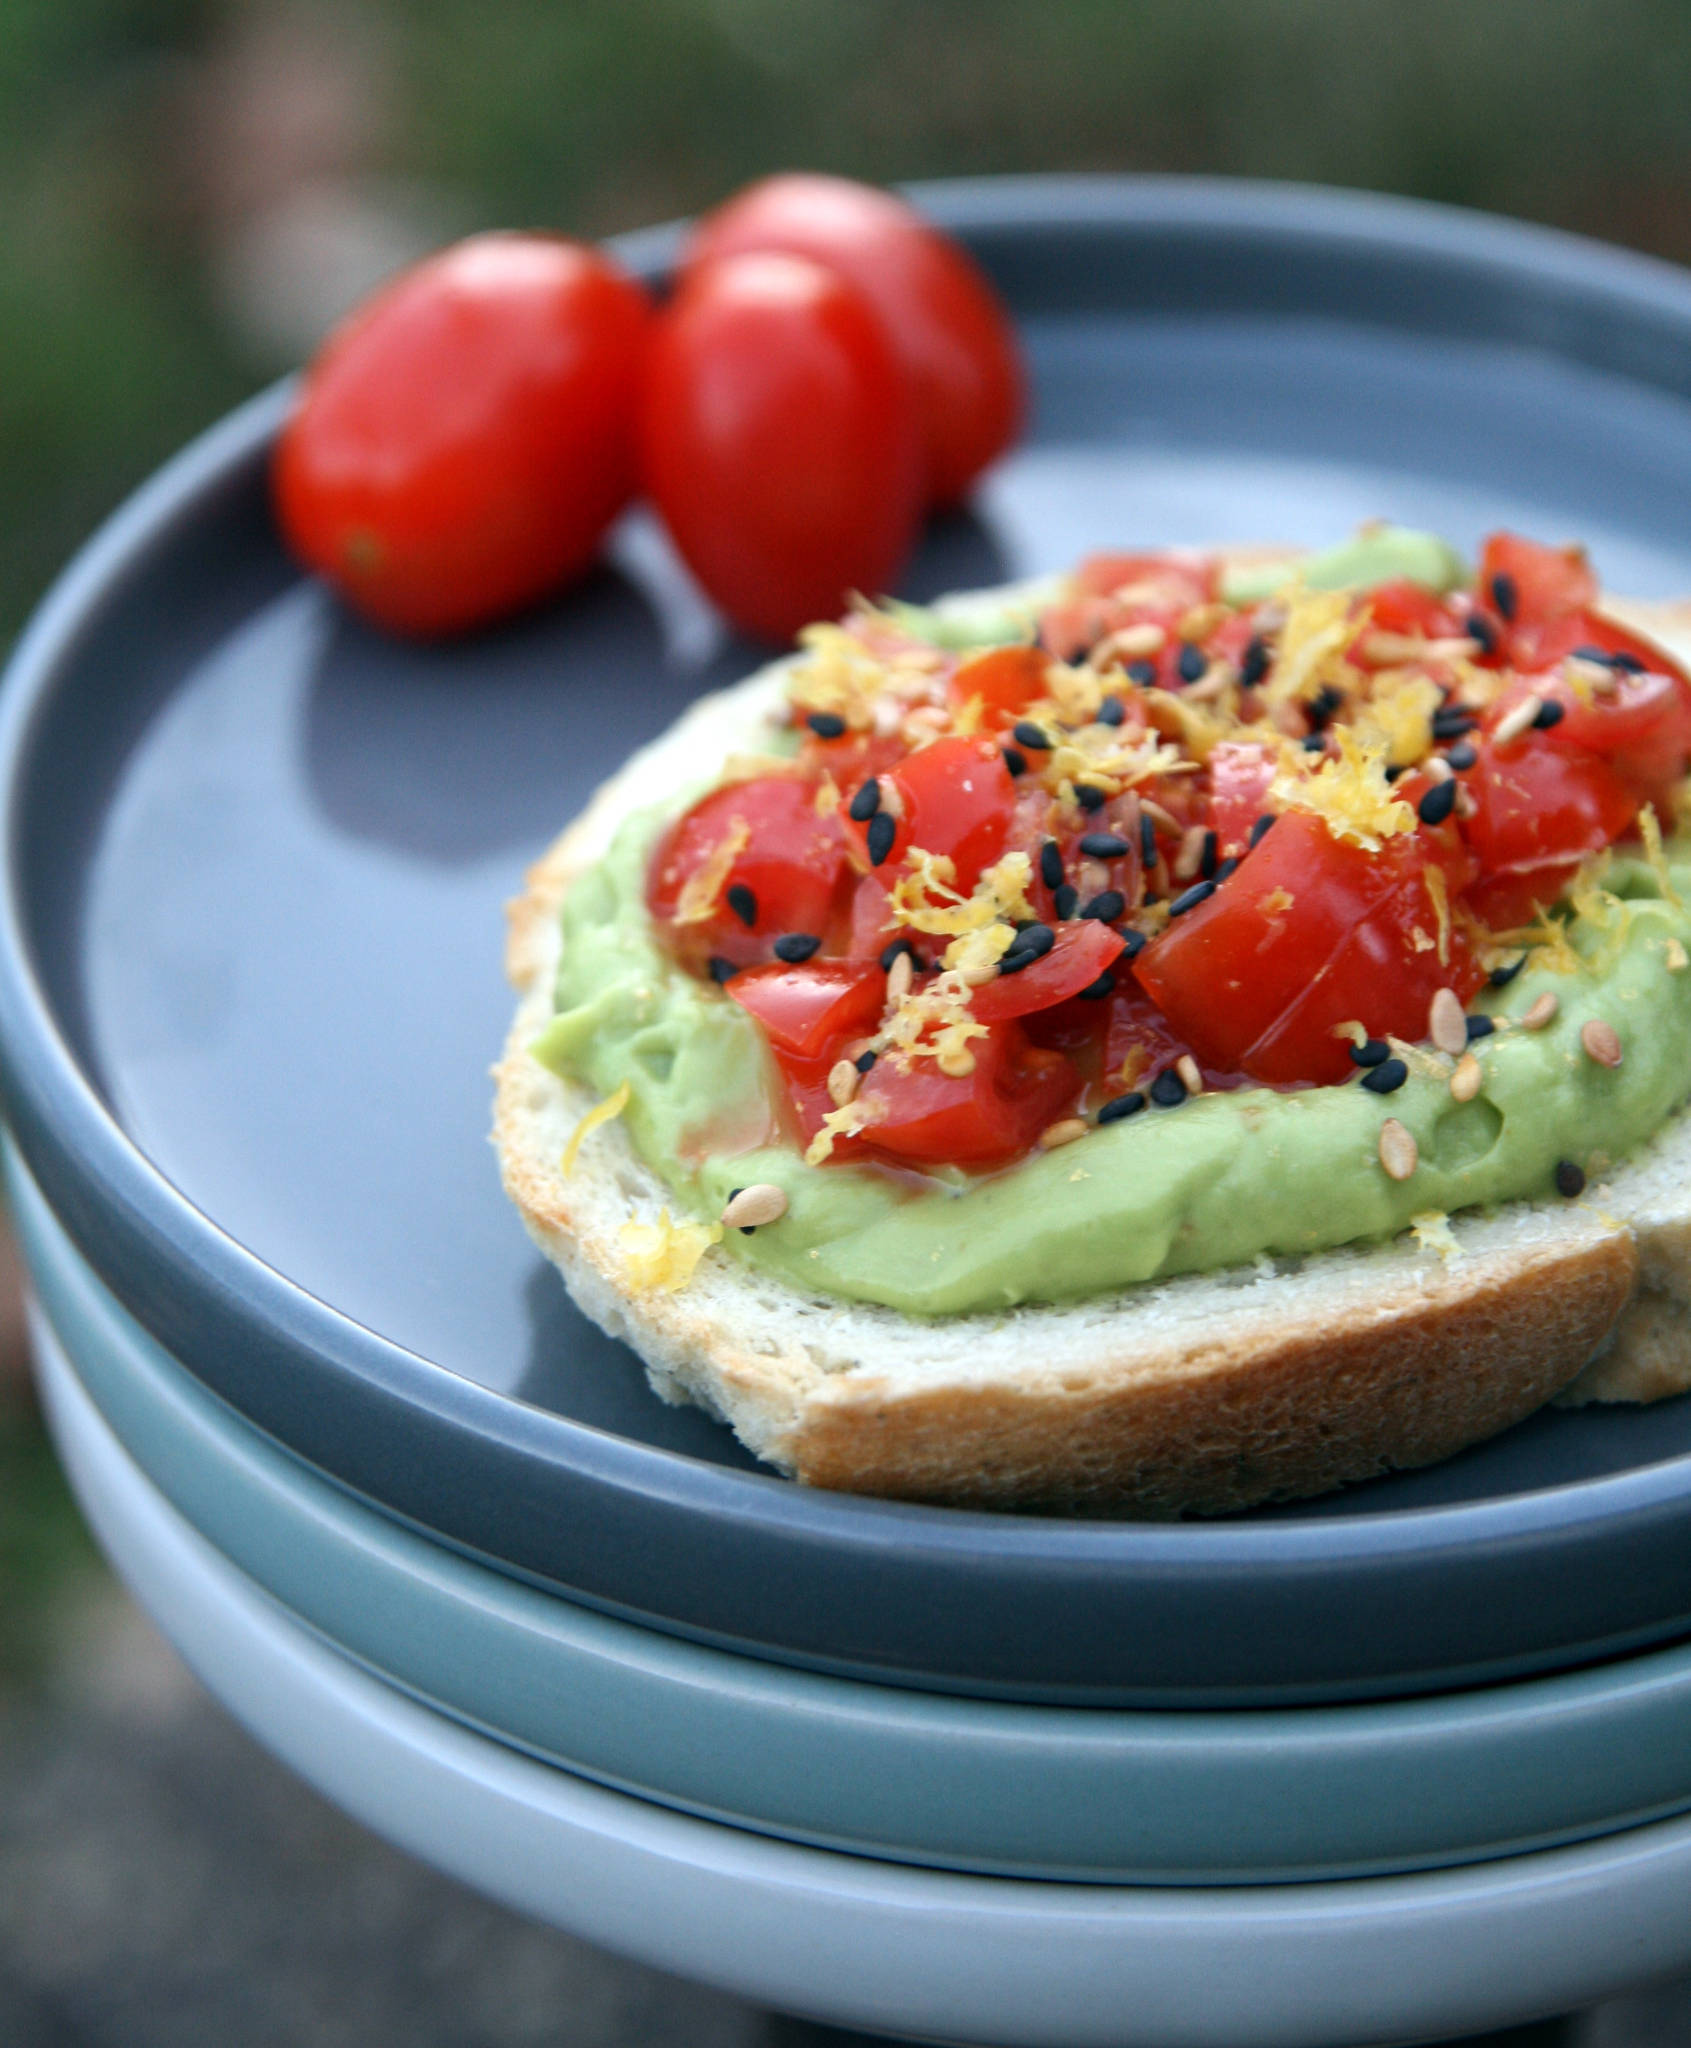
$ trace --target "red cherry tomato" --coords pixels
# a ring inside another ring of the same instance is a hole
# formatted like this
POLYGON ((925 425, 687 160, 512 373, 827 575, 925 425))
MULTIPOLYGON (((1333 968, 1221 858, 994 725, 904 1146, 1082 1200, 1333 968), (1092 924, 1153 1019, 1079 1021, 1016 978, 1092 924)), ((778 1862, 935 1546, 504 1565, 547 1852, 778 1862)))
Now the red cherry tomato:
POLYGON ((1281 817, 1218 892, 1170 924, 1141 954, 1134 972, 1165 1015, 1205 1064, 1273 1082, 1342 1080, 1350 1069, 1346 1047, 1333 1033, 1344 1022, 1361 1021, 1373 1035, 1423 1038, 1432 994, 1448 985, 1465 999, 1483 978, 1459 931, 1449 931, 1441 958, 1436 898, 1425 881, 1429 863, 1442 866, 1443 844, 1420 830, 1386 840, 1377 855, 1333 837, 1316 818, 1294 812, 1281 817))
POLYGON ((954 1163, 978 1168, 1008 1162, 1028 1152, 1041 1131, 1076 1100, 1082 1077, 1062 1054, 1030 1045, 1017 1022, 998 1023, 987 1036, 970 1041, 975 1067, 967 1076, 948 1077, 931 1058, 918 1060, 904 1073, 889 1058, 878 1061, 861 1084, 858 1097, 879 1111, 878 1119, 864 1130, 862 1142, 873 1150, 915 1164, 954 1163))
MULTIPOLYGON (((953 862, 953 886, 960 895, 968 895, 984 868, 996 860, 1005 848, 1014 797, 1014 784, 997 748, 982 741, 947 736, 907 757, 890 775, 901 805, 891 849, 876 874, 892 878, 912 846, 953 862)), ((869 825, 848 822, 845 828, 867 855, 869 825)))
POLYGON ((1370 623, 1375 630, 1394 634, 1432 638, 1457 637, 1464 631, 1461 617, 1445 603, 1442 597, 1425 586, 1408 579, 1392 579, 1368 591, 1366 602, 1370 623))
POLYGON ((1023 375, 1013 326, 983 274, 965 251, 893 194, 839 178, 813 174, 783 174, 751 186, 703 219, 682 255, 684 279, 705 263, 749 251, 783 250, 813 259, 850 280, 871 302, 890 335, 917 398, 924 453, 926 503, 939 507, 961 500, 979 473, 1015 440, 1024 410, 1023 375))
POLYGON ((962 662, 947 686, 952 702, 960 709, 978 698, 989 726, 1000 726, 1013 722, 1030 704, 1047 694, 1046 675, 1052 656, 1043 648, 1019 645, 997 648, 962 662))
POLYGON ((388 285, 332 334, 313 363, 278 442, 274 471, 275 504, 289 545, 360 610, 398 632, 436 635, 476 625, 538 598, 587 566, 637 482, 636 417, 651 309, 641 288, 600 252, 540 234, 488 234, 448 248, 388 285))
POLYGON ((1546 743, 1555 736, 1532 733, 1501 747, 1488 738, 1477 743, 1477 765, 1462 778, 1476 807, 1463 826, 1465 839, 1479 861, 1481 873, 1469 896, 1477 916, 1504 930, 1527 920, 1535 907, 1554 900, 1580 860, 1623 835, 1637 814, 1638 800, 1607 761, 1581 748, 1546 743))
POLYGON ((1208 762, 1211 799, 1211 824, 1216 833, 1219 857, 1226 858, 1242 855, 1246 849, 1252 827, 1263 812, 1265 796, 1277 770, 1275 756, 1265 747, 1249 742, 1226 740, 1214 746, 1208 762))
POLYGON ((1118 932, 1098 919, 1066 923, 1058 927, 1052 950, 1018 973, 1000 976, 977 990, 971 1000, 971 1010, 979 1021, 989 1024, 1051 1008, 1093 985, 1121 957, 1123 942, 1118 932))
POLYGON ((831 959, 788 965, 777 962, 740 973, 727 983, 727 992, 763 1025, 775 1050, 808 1061, 820 1060, 850 1036, 868 1034, 878 1021, 885 1001, 886 978, 875 962, 831 959))
POLYGON ((772 940, 785 933, 825 934, 833 920, 849 876, 845 845, 835 816, 818 816, 811 785, 793 776, 768 776, 727 785, 708 794, 664 834, 655 851, 648 877, 647 905, 683 959, 700 969, 712 955, 743 966, 770 959, 772 940), (738 847, 702 917, 688 915, 687 883, 727 846, 738 847))
POLYGON ((908 384, 880 321, 860 291, 833 272, 801 257, 766 252, 695 265, 658 324, 650 356, 642 432, 646 481, 672 538, 703 587, 739 626, 772 639, 786 639, 807 622, 837 614, 852 590, 875 595, 892 586, 913 544, 920 510, 920 447, 908 384))

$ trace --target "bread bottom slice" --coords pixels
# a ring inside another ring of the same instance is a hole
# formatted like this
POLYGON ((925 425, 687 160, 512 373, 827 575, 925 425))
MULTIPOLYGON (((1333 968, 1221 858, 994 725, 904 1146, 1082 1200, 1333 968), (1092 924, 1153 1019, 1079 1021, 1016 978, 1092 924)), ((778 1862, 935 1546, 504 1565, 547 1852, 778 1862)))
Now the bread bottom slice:
MULTIPOLYGON (((695 1402, 732 1426, 750 1450, 800 1481, 837 1490, 975 1507, 1149 1517, 1219 1512, 1320 1493, 1385 1471, 1431 1463, 1509 1426, 1559 1394, 1566 1401, 1653 1399, 1691 1387, 1691 1119, 1683 1113, 1587 1200, 1454 1216, 1442 1251, 1410 1237, 1142 1285, 1083 1301, 929 1320, 800 1290, 718 1253, 705 1256, 686 1288, 669 1294, 636 1288, 619 1234, 629 1220, 649 1220, 673 1197, 615 1122, 593 1131, 567 1179, 558 1160, 594 1094, 536 1063, 527 1050, 550 1016, 563 896, 629 812, 684 788, 746 741, 781 693, 781 666, 700 703, 611 780, 535 868, 513 909, 507 966, 522 998, 497 1074, 494 1138, 507 1191, 582 1310, 639 1354, 660 1397, 695 1402)), ((1664 639, 1686 630, 1684 611, 1629 612, 1664 639)))

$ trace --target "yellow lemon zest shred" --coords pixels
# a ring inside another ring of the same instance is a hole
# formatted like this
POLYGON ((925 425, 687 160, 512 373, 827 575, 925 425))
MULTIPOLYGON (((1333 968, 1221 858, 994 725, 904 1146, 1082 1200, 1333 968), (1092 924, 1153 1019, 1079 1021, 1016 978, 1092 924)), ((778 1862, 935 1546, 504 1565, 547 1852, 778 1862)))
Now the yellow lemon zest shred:
POLYGON ((631 1098, 630 1084, 624 1080, 612 1094, 604 1098, 585 1113, 576 1125, 561 1156, 560 1172, 567 1176, 573 1169, 582 1144, 591 1132, 621 1115, 631 1098))

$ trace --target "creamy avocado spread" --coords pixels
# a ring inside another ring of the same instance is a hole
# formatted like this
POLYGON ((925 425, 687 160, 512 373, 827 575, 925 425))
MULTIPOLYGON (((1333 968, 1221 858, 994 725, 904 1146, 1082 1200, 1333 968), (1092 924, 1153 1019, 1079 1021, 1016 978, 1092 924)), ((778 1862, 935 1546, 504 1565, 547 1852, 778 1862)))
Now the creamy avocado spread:
MULTIPOLYGON (((532 1048, 543 1064, 606 1095, 628 1084, 624 1124, 635 1147, 693 1214, 714 1219, 736 1187, 768 1182, 784 1188, 790 1205, 778 1228, 726 1233, 727 1253, 798 1286, 916 1314, 993 1310, 1018 1303, 1067 1300, 1154 1278, 1391 1236, 1423 1214, 1554 1195, 1557 1163, 1573 1160, 1595 1178, 1650 1137, 1691 1092, 1691 861, 1615 857, 1563 916, 1564 942, 1539 949, 1507 988, 1488 988, 1468 1007, 1496 1019, 1496 1031, 1476 1043, 1484 1081, 1470 1101, 1453 1098, 1446 1063, 1429 1056, 1388 1102, 1354 1084, 1283 1091, 1258 1086, 1212 1093, 1091 1130, 1085 1144, 1037 1154, 996 1175, 894 1173, 863 1163, 806 1164, 796 1144, 774 1141, 781 1081, 757 1023, 721 990, 675 966, 657 942, 643 896, 650 850, 669 812, 648 812, 625 821, 606 857, 570 889, 553 1017, 532 1048), (1387 1113, 1413 1134, 1420 1165, 1406 1181, 1381 1171, 1378 1138, 1387 1113), (1608 1067, 1582 1049, 1581 1026, 1598 1018, 1615 1028, 1625 1053, 1608 1067), (1548 991, 1559 1004, 1547 1026, 1519 1022, 1548 991)), ((1368 559, 1366 539, 1337 552, 1347 586, 1408 574, 1442 587, 1461 573, 1443 543, 1397 535, 1383 563, 1368 559)), ((1303 563, 1312 588, 1328 558, 1303 563)))

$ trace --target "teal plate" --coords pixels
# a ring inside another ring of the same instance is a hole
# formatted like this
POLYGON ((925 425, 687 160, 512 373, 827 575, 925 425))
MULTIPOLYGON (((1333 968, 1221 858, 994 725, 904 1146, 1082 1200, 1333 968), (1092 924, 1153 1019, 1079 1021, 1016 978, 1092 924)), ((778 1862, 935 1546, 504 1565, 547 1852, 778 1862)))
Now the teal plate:
POLYGON ((80 1259, 14 1154, 7 1155, 14 1211, 41 1306, 86 1391, 147 1476, 203 1536, 293 1615, 369 1668, 466 1724, 594 1780, 693 1813, 801 1842, 984 1874, 1121 1882, 1215 1884, 1372 1875, 1478 1861, 1620 1830, 1691 1808, 1691 1646, 1511 1686, 1382 1704, 1229 1712, 1145 1712, 1021 1706, 930 1695, 810 1674, 688 1643, 581 1608, 451 1551, 369 1507, 270 1442, 211 1396, 122 1310, 80 1259))

